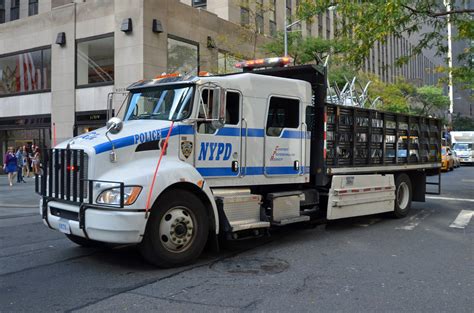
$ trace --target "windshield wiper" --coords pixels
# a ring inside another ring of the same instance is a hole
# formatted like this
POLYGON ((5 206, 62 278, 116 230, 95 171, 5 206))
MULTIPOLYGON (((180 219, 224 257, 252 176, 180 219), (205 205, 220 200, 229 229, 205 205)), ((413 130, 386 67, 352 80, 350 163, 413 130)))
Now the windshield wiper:
POLYGON ((135 115, 130 116, 129 120, 142 119, 147 119, 151 117, 152 115, 148 113, 145 114, 135 115))

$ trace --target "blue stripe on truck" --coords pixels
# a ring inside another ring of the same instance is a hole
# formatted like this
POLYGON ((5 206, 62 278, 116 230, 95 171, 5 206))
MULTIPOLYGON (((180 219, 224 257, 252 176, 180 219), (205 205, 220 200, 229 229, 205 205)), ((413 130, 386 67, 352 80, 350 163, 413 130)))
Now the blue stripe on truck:
MULTIPOLYGON (((251 128, 244 129, 232 127, 225 127, 217 130, 216 136, 223 136, 234 137, 243 136, 263 138, 265 135, 265 129, 251 128)), ((97 155, 112 150, 112 142, 116 149, 130 146, 136 144, 135 139, 140 133, 121 138, 116 139, 111 142, 106 142, 93 146, 97 155)), ((194 135, 194 128, 190 125, 180 125, 173 128, 170 136, 181 135, 194 135)), ((303 131, 288 130, 284 130, 280 136, 281 138, 292 139, 300 139, 303 135, 303 131)), ((168 127, 158 130, 164 137, 168 132, 170 127, 168 127)), ((309 132, 307 132, 307 138, 309 138, 309 132)))

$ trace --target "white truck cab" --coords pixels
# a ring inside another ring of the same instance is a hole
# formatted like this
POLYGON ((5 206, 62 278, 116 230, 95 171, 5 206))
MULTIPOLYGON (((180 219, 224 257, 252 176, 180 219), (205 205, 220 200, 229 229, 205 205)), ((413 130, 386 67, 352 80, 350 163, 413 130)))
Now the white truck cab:
POLYGON ((394 152, 395 163, 385 169, 384 161, 375 167, 351 166, 328 166, 332 144, 325 131, 332 126, 326 107, 320 115, 317 102, 324 98, 325 72, 312 66, 257 73, 251 72, 217 76, 194 77, 166 76, 151 80, 138 82, 130 86, 127 105, 122 112, 122 119, 114 118, 105 127, 73 138, 56 146, 47 154, 41 179, 37 179, 37 189, 42 196, 41 213, 46 225, 64 233, 73 241, 81 245, 93 245, 99 242, 137 244, 145 258, 156 265, 166 267, 189 263, 199 256, 209 238, 221 235, 231 239, 266 234, 271 227, 306 221, 317 215, 331 219, 393 211, 398 217, 407 215, 411 201, 424 200, 424 191, 417 191, 413 184, 424 183, 424 169, 435 169, 440 165, 433 150, 428 150, 433 156, 412 164, 399 164, 394 152))
POLYGON ((453 145, 453 149, 456 153, 459 159, 461 164, 474 164, 474 131, 454 131, 450 133, 453 145))

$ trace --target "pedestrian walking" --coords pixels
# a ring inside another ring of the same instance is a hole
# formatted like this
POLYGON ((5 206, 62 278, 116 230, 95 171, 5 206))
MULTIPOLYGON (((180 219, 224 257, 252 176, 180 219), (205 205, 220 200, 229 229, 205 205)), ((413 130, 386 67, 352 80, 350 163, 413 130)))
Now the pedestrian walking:
POLYGON ((19 146, 15 155, 17 159, 17 183, 26 183, 23 177, 22 170, 23 172, 23 150, 21 146, 20 147, 19 146))
POLYGON ((28 179, 30 175, 30 168, 29 163, 30 165, 29 158, 28 149, 26 145, 24 145, 22 154, 23 156, 22 160, 23 162, 23 170, 22 174, 24 178, 26 176, 28 179))
POLYGON ((12 147, 8 147, 8 150, 4 158, 4 163, 3 167, 4 171, 8 174, 8 179, 10 186, 13 186, 13 179, 17 171, 17 160, 16 156, 14 152, 14 148, 12 147))
POLYGON ((40 150, 38 146, 35 146, 34 154, 32 164, 33 162, 33 170, 35 175, 39 175, 41 174, 41 170, 40 165, 41 157, 40 150))

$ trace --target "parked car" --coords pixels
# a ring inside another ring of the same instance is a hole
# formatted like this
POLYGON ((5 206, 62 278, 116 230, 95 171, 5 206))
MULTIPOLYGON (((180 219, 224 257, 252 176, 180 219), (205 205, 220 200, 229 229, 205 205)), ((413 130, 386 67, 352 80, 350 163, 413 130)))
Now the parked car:
POLYGON ((450 148, 448 147, 443 146, 441 150, 442 161, 442 165, 441 170, 444 171, 452 171, 454 168, 454 159, 450 148))

